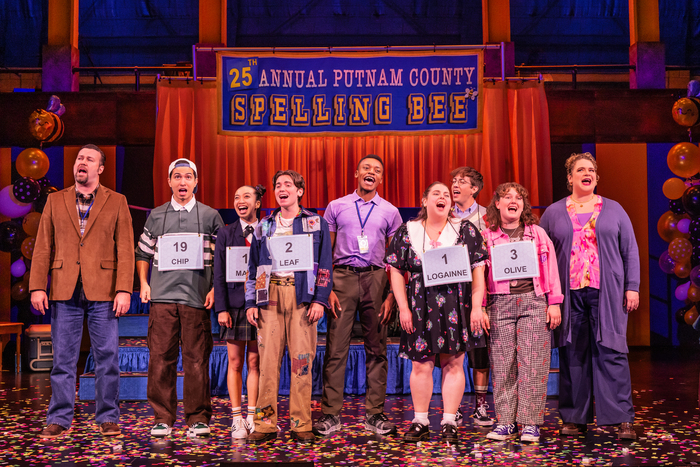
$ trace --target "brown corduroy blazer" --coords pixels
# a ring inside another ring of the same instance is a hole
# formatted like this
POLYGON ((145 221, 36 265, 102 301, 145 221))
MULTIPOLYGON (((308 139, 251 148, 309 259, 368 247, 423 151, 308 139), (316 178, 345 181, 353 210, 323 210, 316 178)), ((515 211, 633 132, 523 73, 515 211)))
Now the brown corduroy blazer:
POLYGON ((72 297, 80 274, 82 279, 85 296, 90 301, 113 301, 117 291, 132 292, 134 272, 134 246, 132 220, 125 196, 100 185, 88 218, 83 237, 80 236, 79 219, 76 204, 76 189, 74 185, 49 196, 41 218, 32 259, 29 291, 46 290, 48 272, 52 273, 49 300, 67 300, 72 297))

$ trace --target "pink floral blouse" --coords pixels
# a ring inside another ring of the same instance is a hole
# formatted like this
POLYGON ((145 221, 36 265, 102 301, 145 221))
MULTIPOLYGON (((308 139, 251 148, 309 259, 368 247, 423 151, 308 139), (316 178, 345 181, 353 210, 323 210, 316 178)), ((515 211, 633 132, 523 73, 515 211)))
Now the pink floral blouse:
POLYGON ((575 204, 569 196, 565 204, 573 226, 573 237, 570 266, 570 289, 573 290, 589 287, 599 289, 600 285, 600 279, 598 249, 595 231, 595 226, 597 218, 601 211, 603 202, 601 196, 597 196, 597 198, 592 215, 586 224, 582 226, 576 213, 575 204))

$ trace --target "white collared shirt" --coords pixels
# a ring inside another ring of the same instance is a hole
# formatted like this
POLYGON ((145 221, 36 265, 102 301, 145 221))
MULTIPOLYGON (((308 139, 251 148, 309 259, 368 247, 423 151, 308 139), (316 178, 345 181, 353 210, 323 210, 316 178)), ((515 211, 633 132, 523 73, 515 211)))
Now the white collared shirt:
POLYGON ((174 197, 173 195, 171 198, 171 205, 173 209, 173 210, 178 211, 185 209, 188 213, 189 212, 194 208, 196 204, 196 200, 194 194, 191 199, 187 204, 183 206, 178 203, 177 202, 174 197))

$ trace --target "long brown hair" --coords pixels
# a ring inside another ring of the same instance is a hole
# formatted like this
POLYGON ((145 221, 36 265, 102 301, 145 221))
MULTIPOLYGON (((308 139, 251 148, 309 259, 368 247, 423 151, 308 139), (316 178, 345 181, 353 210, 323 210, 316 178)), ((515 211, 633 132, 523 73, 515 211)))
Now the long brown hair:
POLYGON ((496 207, 496 202, 505 196, 510 189, 514 189, 523 199, 523 210, 521 214, 520 221, 524 226, 532 225, 536 225, 540 222, 538 216, 532 213, 528 191, 520 184, 513 182, 500 184, 496 189, 493 197, 487 208, 486 216, 486 221, 492 231, 495 231, 501 227, 501 218, 499 210, 496 207))
MULTIPOLYGON (((421 208, 418 214, 415 218, 411 219, 413 221, 426 221, 428 216, 427 210, 426 206, 422 204, 422 200, 427 198, 429 194, 433 187, 437 185, 444 185, 449 191, 449 187, 444 183, 439 181, 435 181, 428 186, 423 193, 421 197, 421 208)), ((452 213, 448 214, 448 220, 452 215, 452 213)))

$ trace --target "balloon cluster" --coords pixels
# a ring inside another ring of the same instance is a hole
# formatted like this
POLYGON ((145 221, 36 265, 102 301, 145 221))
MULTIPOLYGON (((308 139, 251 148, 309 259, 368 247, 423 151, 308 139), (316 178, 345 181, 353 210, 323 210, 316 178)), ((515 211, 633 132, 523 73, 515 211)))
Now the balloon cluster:
MULTIPOLYGON (((12 253, 10 271, 14 281, 11 290, 11 298, 16 301, 25 300, 29 294, 29 270, 41 216, 49 194, 58 191, 45 177, 49 169, 49 158, 41 149, 27 148, 20 153, 15 162, 15 168, 19 177, 15 179, 14 183, 5 187, 0 190, 0 215, 10 218, 11 220, 0 223, 0 251, 12 253)), ((51 96, 47 110, 37 110, 30 115, 30 132, 43 146, 43 142, 54 142, 63 135, 63 125, 59 117, 66 111, 58 96, 51 96)), ((32 308, 32 312, 39 314, 40 313, 32 308)))

